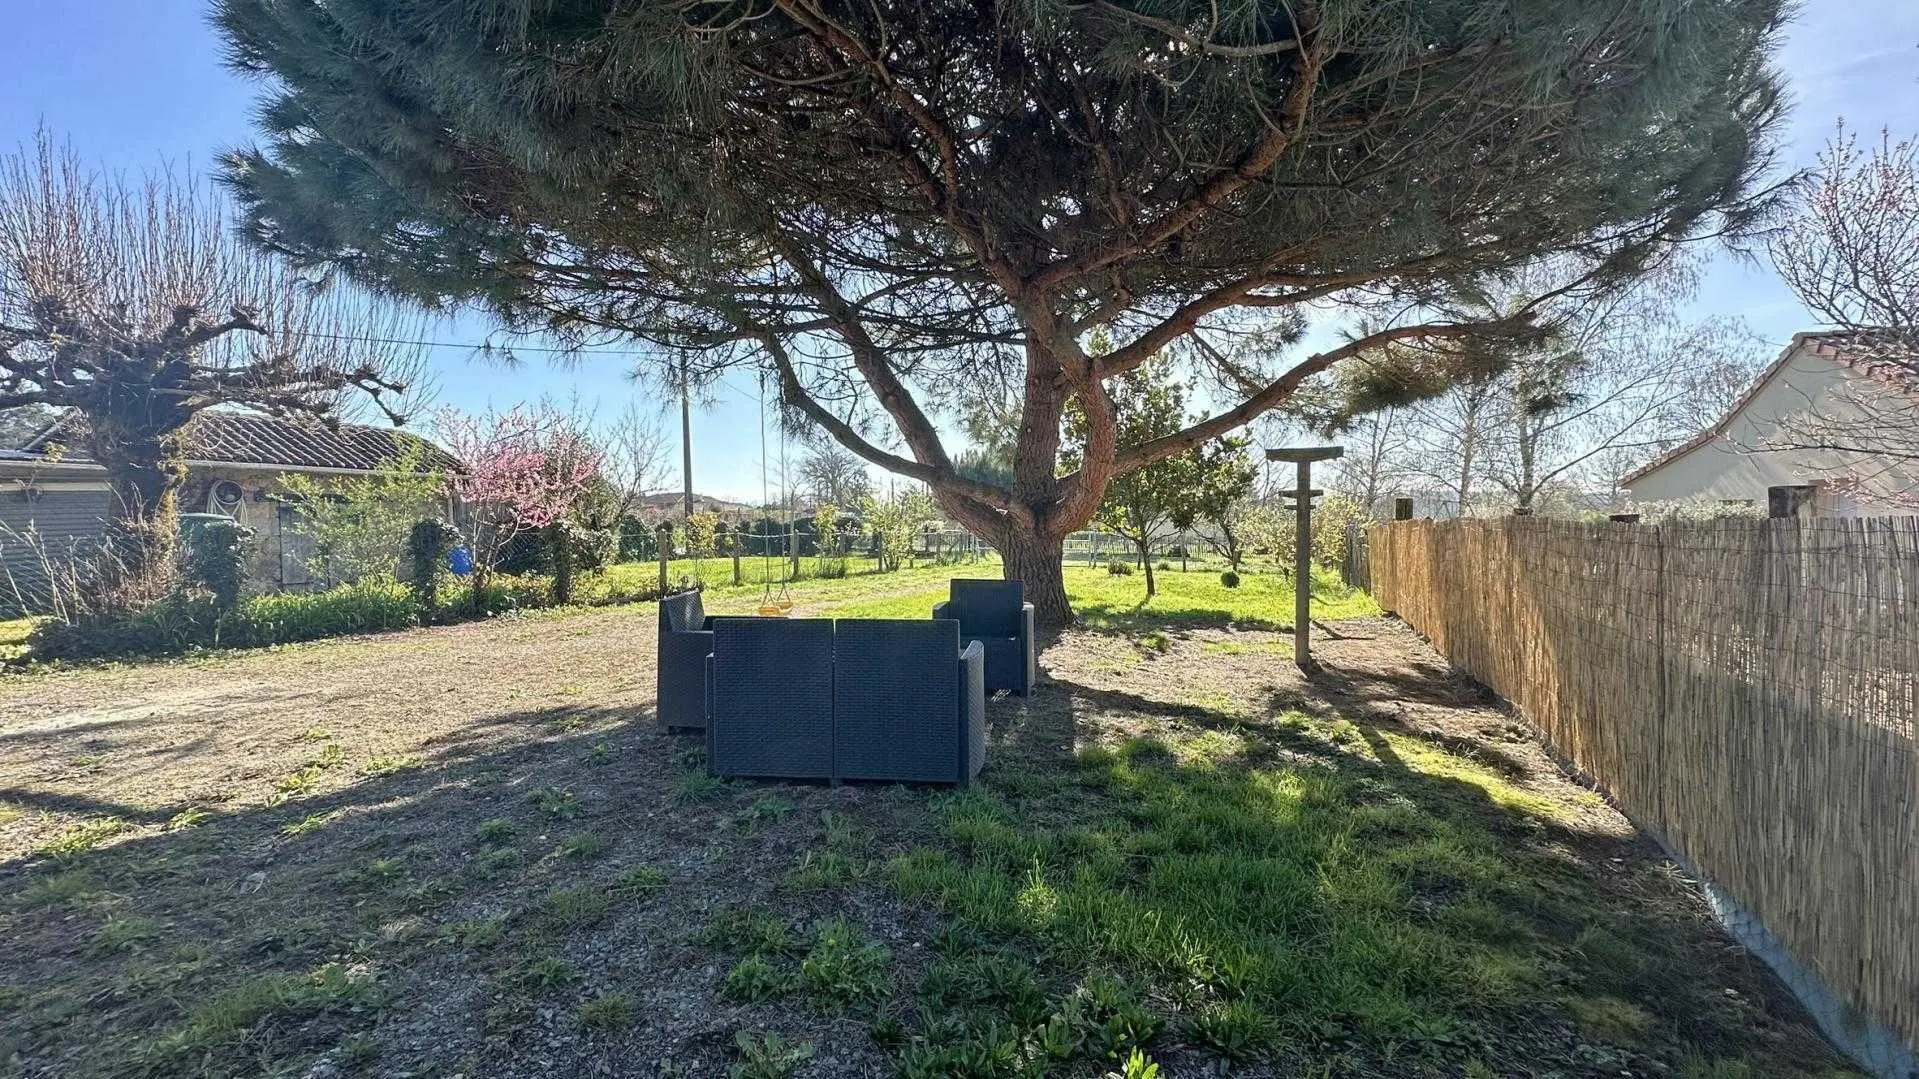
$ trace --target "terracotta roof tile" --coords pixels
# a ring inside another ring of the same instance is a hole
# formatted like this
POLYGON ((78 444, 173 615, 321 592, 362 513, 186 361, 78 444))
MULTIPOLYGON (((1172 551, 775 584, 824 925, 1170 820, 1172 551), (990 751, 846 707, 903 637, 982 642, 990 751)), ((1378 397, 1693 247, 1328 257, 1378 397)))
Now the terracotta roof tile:
MULTIPOLYGON (((188 460, 212 463, 374 471, 415 445, 423 448, 423 467, 430 471, 455 471, 459 464, 435 444, 407 431, 342 423, 333 428, 321 423, 223 411, 208 411, 197 416, 185 431, 188 460)), ((69 460, 85 460, 83 443, 75 436, 78 419, 71 412, 31 439, 22 449, 36 451, 71 438, 73 442, 65 456, 69 460)))

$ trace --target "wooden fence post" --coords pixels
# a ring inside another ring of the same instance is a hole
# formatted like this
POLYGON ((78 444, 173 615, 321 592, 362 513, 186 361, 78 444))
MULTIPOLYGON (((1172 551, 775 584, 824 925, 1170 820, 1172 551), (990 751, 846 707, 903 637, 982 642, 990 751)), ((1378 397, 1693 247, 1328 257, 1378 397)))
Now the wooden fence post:
POLYGON ((659 568, 659 585, 661 594, 665 595, 669 586, 669 575, 668 564, 671 554, 672 525, 664 520, 657 528, 656 536, 657 540, 656 546, 659 568))

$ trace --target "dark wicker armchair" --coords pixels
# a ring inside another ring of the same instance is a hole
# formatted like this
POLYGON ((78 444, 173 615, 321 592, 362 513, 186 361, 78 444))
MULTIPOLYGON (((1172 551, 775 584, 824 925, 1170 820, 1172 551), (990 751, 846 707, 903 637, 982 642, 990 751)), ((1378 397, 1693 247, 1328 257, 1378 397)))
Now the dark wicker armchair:
POLYGON ((813 779, 834 779, 834 623, 828 619, 726 618, 713 622, 713 648, 709 663, 710 703, 708 734, 708 769, 714 776, 813 779))
POLYGON ((955 578, 949 582, 949 600, 933 607, 933 619, 951 618, 959 621, 961 640, 981 643, 985 658, 985 682, 987 691, 1009 690, 1022 696, 1029 695, 1038 676, 1033 604, 1023 602, 1023 582, 1012 580, 955 578))
POLYGON ((706 658, 713 650, 712 618, 705 616, 700 591, 691 591, 662 597, 658 609, 658 646, 656 676, 656 699, 659 722, 669 730, 704 730, 707 725, 705 695, 706 658))
POLYGON ((958 623, 952 619, 927 622, 842 618, 835 626, 835 770, 837 778, 968 784, 979 772, 986 756, 983 647, 975 641, 962 647, 958 623))

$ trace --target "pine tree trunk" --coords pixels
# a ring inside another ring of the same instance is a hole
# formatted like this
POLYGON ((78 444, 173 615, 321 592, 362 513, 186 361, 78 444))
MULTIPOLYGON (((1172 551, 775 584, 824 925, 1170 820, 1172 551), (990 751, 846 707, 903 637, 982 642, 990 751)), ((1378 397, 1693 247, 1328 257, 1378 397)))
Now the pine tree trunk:
POLYGON ((1010 530, 998 545, 1003 562, 1003 573, 1006 579, 1023 581, 1025 600, 1034 604, 1036 623, 1043 628, 1057 629, 1071 623, 1074 618, 1064 585, 1063 570, 1063 539, 1047 537, 1038 533, 1010 530))

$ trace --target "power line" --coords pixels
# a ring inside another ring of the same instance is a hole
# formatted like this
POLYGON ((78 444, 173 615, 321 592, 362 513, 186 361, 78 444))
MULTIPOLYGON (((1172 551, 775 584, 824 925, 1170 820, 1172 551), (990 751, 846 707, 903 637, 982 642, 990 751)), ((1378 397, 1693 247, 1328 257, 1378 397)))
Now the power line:
POLYGON ((401 345, 419 347, 460 349, 479 352, 494 351, 525 352, 578 355, 614 355, 631 357, 639 350, 610 348, 573 348, 542 346, 504 346, 489 344, 477 344, 411 339, 385 338, 303 331, 284 330, 279 332, 286 336, 324 339, 360 343, 401 345))

